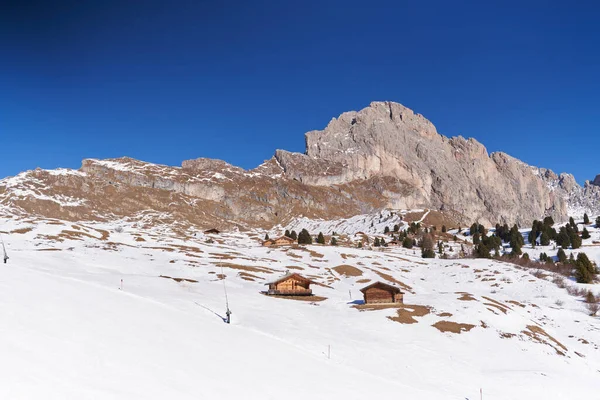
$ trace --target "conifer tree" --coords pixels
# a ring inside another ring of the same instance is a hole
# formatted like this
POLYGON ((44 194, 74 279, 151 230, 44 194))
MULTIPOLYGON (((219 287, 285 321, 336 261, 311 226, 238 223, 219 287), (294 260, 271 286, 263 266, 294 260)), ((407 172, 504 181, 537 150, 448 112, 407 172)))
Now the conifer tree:
POLYGON ((557 253, 557 257, 559 262, 564 263, 567 261, 567 257, 565 251, 561 248, 560 247, 557 253))
POLYGON ((389 227, 387 225, 384 229, 384 234, 388 234, 390 231, 389 227))
POLYGON ((291 234, 289 230, 286 230, 284 234, 284 236, 289 237, 291 238, 291 234))
POLYGON ((337 240, 336 238, 332 236, 330 243, 332 246, 336 246, 338 245, 337 240))
POLYGON ((297 240, 298 236, 295 230, 291 230, 293 231, 291 232, 289 237, 293 239, 293 240, 297 240))
POLYGON ((302 229, 299 235, 298 236, 298 244, 312 244, 312 238, 308 231, 306 229, 302 229))
POLYGON ((442 225, 442 233, 446 233, 447 231, 447 229, 445 225, 442 225))
POLYGON ((269 240, 269 236, 267 232, 265 235, 264 241, 265 239, 265 241, 269 240))
POLYGON ((413 246, 413 240, 411 238, 407 237, 405 237, 402 243, 402 245, 404 248, 411 249, 413 246))
POLYGON ((584 223, 585 225, 589 225, 590 223, 589 217, 587 213, 584 213, 584 219, 583 217, 584 223))
POLYGON ((584 239, 589 239, 591 236, 588 230, 584 226, 584 229, 583 229, 581 238, 584 239))
POLYGON ((325 244, 325 239, 323 234, 321 233, 323 232, 319 232, 317 239, 317 243, 320 244, 325 244))

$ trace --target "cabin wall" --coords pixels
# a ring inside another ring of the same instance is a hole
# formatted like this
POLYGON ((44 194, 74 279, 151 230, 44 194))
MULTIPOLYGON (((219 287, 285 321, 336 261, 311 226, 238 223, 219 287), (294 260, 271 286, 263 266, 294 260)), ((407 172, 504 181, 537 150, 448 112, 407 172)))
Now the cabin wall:
POLYGON ((364 294, 364 301, 366 304, 381 303, 402 303, 403 299, 403 295, 400 293, 394 294, 393 292, 380 288, 374 287, 368 289, 364 294))

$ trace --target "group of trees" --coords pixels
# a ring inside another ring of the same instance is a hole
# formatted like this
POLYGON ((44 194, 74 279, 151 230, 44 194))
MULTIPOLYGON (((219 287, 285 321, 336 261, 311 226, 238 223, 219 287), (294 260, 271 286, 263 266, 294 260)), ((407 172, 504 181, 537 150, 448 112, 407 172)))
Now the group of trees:
MULTIPOLYGON (((302 229, 299 235, 293 229, 290 233, 289 229, 285 231, 284 236, 297 240, 298 244, 313 244, 313 238, 310 233, 306 229, 302 229)), ((326 244, 325 236, 320 231, 315 240, 317 244, 326 244)), ((335 232, 333 232, 330 242, 330 244, 335 246, 338 244, 335 236, 335 232)), ((265 240, 268 240, 268 235, 266 235, 265 240)))

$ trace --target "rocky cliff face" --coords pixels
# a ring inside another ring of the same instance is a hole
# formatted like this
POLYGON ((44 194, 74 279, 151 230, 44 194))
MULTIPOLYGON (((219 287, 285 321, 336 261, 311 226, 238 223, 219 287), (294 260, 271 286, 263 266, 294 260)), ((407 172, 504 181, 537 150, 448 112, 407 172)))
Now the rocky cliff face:
POLYGON ((110 160, 84 160, 80 171, 55 172, 38 170, 0 181, 0 200, 2 204, 46 216, 58 215, 62 218, 91 219, 136 215, 140 213, 155 212, 195 224, 218 224, 248 226, 271 226, 301 215, 316 218, 346 217, 383 208, 405 209, 430 208, 452 211, 459 222, 479 221, 488 224, 499 222, 527 224, 548 214, 562 221, 570 214, 600 213, 600 186, 588 182, 583 188, 568 174, 557 175, 548 170, 532 167, 504 153, 489 153, 477 140, 460 137, 448 138, 439 134, 433 124, 424 117, 397 103, 375 102, 359 112, 347 112, 332 120, 324 130, 306 133, 306 154, 276 150, 274 157, 253 170, 247 171, 219 160, 201 159, 183 161, 181 168, 157 165, 126 158, 110 160))

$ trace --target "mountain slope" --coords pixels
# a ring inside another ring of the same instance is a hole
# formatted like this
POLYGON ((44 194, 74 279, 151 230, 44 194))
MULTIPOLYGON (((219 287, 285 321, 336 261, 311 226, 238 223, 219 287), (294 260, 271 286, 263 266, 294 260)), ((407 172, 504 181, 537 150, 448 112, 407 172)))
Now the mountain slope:
POLYGON ((0 282, 0 349, 3 355, 0 372, 6 381, 0 388, 2 398, 109 398, 113 399, 270 398, 337 398, 359 399, 369 395, 402 395, 413 399, 477 398, 482 387, 486 399, 526 398, 537 399, 561 399, 587 395, 599 389, 600 352, 596 336, 600 328, 597 318, 589 317, 582 302, 551 282, 552 277, 539 278, 511 265, 489 260, 423 260, 411 250, 397 248, 374 251, 347 247, 313 246, 271 249, 259 245, 265 231, 205 235, 195 229, 131 220, 73 222, 4 216, 0 221, 11 260, 3 267, 0 282), (299 272, 319 282, 312 290, 320 297, 305 302, 262 296, 264 284, 289 270, 299 272), (405 308, 366 309, 360 305, 360 288, 378 279, 403 288, 405 308), (231 326, 223 323, 225 284, 233 317, 231 326))
POLYGON ((487 225, 498 223, 525 224, 548 215, 561 222, 571 214, 600 213, 600 186, 587 182, 584 188, 578 185, 571 174, 557 175, 546 169, 532 167, 503 153, 488 154, 484 146, 475 140, 460 137, 448 138, 439 134, 431 122, 400 104, 389 102, 375 102, 358 112, 348 112, 332 120, 323 131, 313 131, 306 134, 306 155, 277 150, 274 157, 252 170, 247 171, 219 160, 201 159, 183 161, 181 167, 162 166, 126 158, 106 160, 85 159, 80 170, 29 171, 0 181, 0 203, 12 207, 13 212, 74 220, 83 219, 109 220, 113 217, 133 217, 142 212, 156 212, 166 218, 206 227, 215 226, 247 228, 285 225, 298 216, 327 219, 347 218, 387 208, 396 209, 428 208, 452 212, 457 225, 478 221, 487 225))

